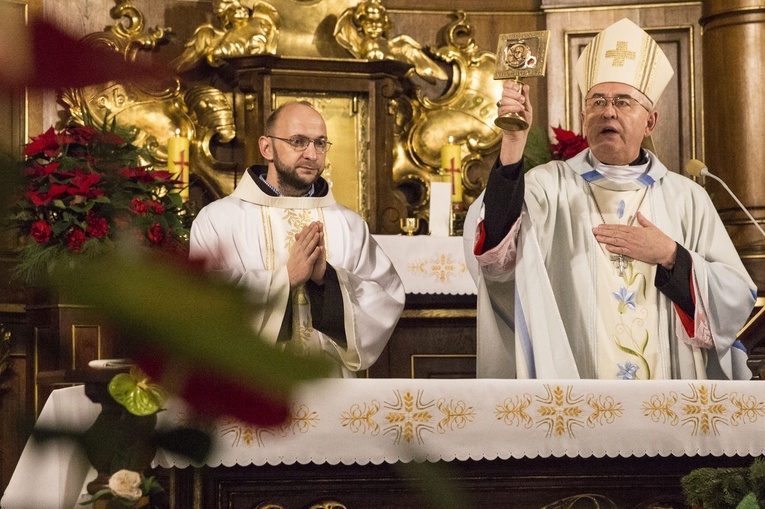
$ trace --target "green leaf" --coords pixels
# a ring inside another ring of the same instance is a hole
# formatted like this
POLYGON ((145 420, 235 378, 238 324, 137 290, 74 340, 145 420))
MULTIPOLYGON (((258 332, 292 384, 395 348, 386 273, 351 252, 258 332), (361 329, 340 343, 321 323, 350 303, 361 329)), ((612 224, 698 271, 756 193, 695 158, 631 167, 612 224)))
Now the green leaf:
POLYGON ((174 207, 178 209, 182 209, 183 205, 183 199, 181 195, 179 193, 171 192, 172 193, 168 193, 168 197, 172 203, 174 207))
POLYGON ((258 338, 247 321, 252 312, 244 289, 211 278, 199 269, 192 271, 155 256, 151 257, 136 246, 123 246, 113 252, 77 266, 72 270, 58 270, 53 274, 60 285, 75 290, 84 303, 95 306, 116 322, 123 337, 131 339, 137 352, 145 345, 164 350, 176 361, 174 367, 183 367, 184 363, 203 366, 258 390, 278 396, 304 381, 326 376, 332 364, 324 357, 302 357, 278 351, 258 338))
POLYGON ((649 335, 647 330, 646 330, 644 335, 644 339, 641 346, 641 354, 644 353, 648 345, 649 339, 649 335))
POLYGON ((750 492, 744 498, 736 507, 736 509, 760 509, 761 506, 759 504, 754 493, 750 492))
POLYGON ((617 341, 616 340, 616 344, 619 349, 624 352, 630 355, 632 355, 636 357, 642 357, 639 353, 632 349, 623 346, 617 341))
POLYGON ((91 504, 95 501, 102 499, 108 496, 111 497, 113 494, 110 488, 104 488, 99 490, 94 494, 92 498, 84 501, 79 504, 82 505, 86 505, 91 504))

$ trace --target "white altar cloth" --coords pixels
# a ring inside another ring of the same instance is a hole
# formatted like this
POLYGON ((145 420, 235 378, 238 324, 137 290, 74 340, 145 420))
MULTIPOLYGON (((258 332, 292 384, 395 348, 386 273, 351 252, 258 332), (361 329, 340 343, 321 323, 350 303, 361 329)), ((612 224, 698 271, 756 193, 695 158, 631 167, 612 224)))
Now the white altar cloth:
MULTIPOLYGON (((205 465, 218 466, 308 463, 359 464, 420 460, 467 460, 547 457, 715 456, 759 456, 765 454, 765 383, 754 381, 661 381, 430 379, 332 379, 306 385, 294 394, 291 419, 278 429, 258 429, 232 420, 219 420, 213 433, 214 448, 205 465)), ((30 442, 26 447, 1 504, 4 509, 23 507, 73 507, 89 466, 83 456, 70 448, 53 445, 43 447, 30 442)), ((37 425, 70 425, 85 429, 94 421, 101 407, 87 399, 81 386, 54 391, 42 411, 37 425)), ((160 424, 177 424, 189 417, 181 405, 171 404, 160 415, 160 424)), ((188 467, 189 461, 159 452, 154 464, 164 467, 188 467)))
POLYGON ((463 240, 462 236, 438 237, 423 235, 414 236, 396 235, 373 235, 374 238, 391 260, 403 282, 407 294, 431 294, 474 295, 478 292, 465 263, 463 240))

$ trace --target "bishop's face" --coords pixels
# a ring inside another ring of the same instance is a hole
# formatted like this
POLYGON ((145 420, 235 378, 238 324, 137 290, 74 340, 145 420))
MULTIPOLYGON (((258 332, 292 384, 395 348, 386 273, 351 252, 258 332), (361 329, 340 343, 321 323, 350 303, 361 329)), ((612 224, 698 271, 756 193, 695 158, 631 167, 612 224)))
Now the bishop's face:
POLYGON ((582 112, 582 129, 594 156, 603 163, 614 165, 627 165, 638 157, 643 139, 652 133, 656 125, 658 113, 650 107, 650 102, 646 97, 632 86, 621 83, 610 82, 597 84, 590 89, 585 98, 585 106, 582 112), (615 97, 629 97, 637 101, 632 108, 619 108, 609 99, 615 97), (606 98, 605 107, 590 106, 594 97, 606 98))

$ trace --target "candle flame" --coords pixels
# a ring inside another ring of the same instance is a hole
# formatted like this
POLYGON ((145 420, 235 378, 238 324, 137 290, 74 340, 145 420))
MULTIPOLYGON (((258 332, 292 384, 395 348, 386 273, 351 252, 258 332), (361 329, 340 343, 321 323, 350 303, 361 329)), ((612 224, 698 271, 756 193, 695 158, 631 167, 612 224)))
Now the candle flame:
POLYGON ((449 136, 448 138, 448 142, 449 144, 453 144, 454 142, 454 138, 453 136, 449 136))

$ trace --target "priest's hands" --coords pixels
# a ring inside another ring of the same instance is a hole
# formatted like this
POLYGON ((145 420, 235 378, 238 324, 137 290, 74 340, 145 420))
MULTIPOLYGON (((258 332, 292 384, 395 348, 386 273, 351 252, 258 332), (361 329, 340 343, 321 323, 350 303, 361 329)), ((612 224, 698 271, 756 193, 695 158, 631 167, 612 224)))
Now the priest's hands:
POLYGON ((313 222, 306 226, 296 235, 287 264, 287 268, 291 289, 306 283, 309 279, 320 285, 324 284, 324 277, 326 270, 326 253, 324 242, 323 224, 319 222, 313 222))
POLYGON ((636 260, 648 263, 661 265, 668 270, 672 269, 675 262, 677 250, 677 244, 642 215, 639 211, 637 217, 638 226, 633 226, 609 224, 602 224, 592 229, 597 241, 602 244, 610 252, 616 254, 622 254, 636 260))

